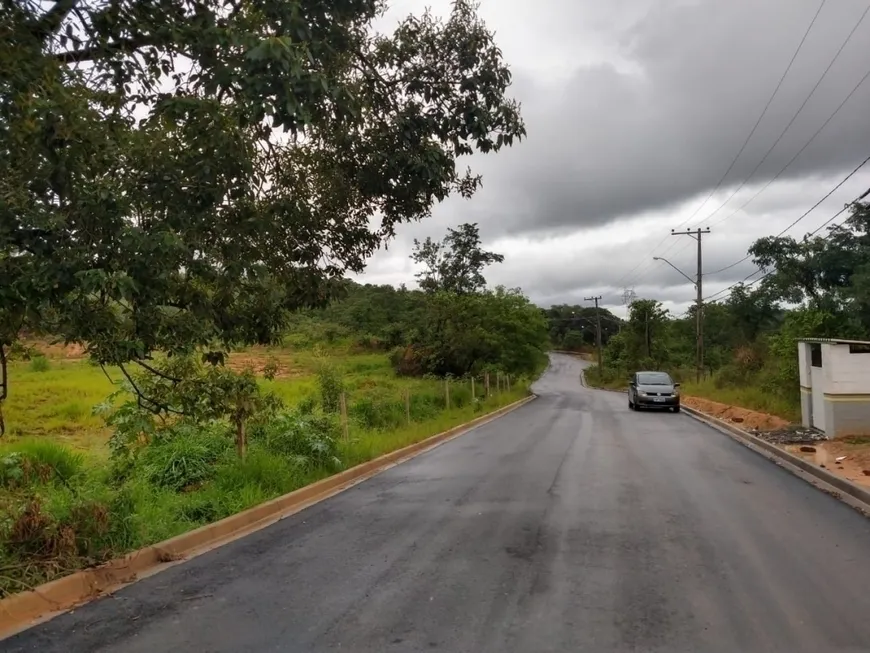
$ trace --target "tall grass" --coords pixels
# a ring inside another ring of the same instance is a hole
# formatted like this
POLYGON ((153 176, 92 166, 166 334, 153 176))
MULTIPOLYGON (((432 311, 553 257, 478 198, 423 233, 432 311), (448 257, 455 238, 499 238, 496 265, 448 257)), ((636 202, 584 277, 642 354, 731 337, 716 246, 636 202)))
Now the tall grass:
POLYGON ((772 393, 761 385, 756 383, 748 382, 738 386, 717 385, 715 377, 706 379, 698 383, 694 381, 687 381, 682 384, 682 391, 684 395, 699 397, 725 404, 736 406, 777 416, 792 422, 799 422, 801 418, 799 395, 792 399, 772 393))

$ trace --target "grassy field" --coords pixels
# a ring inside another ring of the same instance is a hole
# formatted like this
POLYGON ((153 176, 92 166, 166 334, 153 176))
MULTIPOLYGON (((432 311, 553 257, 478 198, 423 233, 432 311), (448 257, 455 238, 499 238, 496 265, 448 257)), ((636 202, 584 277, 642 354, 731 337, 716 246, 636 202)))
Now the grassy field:
POLYGON ((446 406, 443 380, 397 378, 385 353, 358 352, 337 345, 326 352, 304 349, 251 349, 230 357, 229 366, 259 372, 270 362, 278 365, 274 380, 259 379, 265 389, 272 390, 289 405, 286 412, 249 434, 249 452, 243 460, 237 457, 226 425, 197 426, 150 443, 130 462, 111 457, 108 443, 111 432, 92 409, 116 389, 121 375, 115 370, 104 371, 79 358, 55 354, 9 365, 10 393, 5 408, 7 435, 0 445, 0 596, 24 589, 222 518, 325 477, 491 412, 528 394, 529 380, 514 381, 512 389, 484 398, 472 399, 469 381, 450 382, 451 406, 446 406), (319 402, 318 367, 325 361, 338 372, 347 397, 349 438, 345 439, 337 416, 320 412, 305 413, 299 406, 319 402), (406 412, 405 393, 410 393, 410 424, 406 412))

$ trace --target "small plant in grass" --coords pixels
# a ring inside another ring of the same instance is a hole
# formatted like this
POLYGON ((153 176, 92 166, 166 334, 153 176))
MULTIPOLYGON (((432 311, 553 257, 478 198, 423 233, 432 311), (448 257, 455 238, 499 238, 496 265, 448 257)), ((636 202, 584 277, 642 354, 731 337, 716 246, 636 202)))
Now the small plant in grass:
POLYGON ((252 442, 258 443, 266 450, 283 458, 298 468, 308 471, 318 468, 334 471, 343 467, 338 454, 339 425, 333 416, 312 414, 304 415, 294 411, 283 411, 271 419, 252 428, 251 435, 252 442))
POLYGON ((30 371, 40 373, 49 371, 51 367, 48 359, 43 355, 39 354, 30 358, 29 367, 30 371))
POLYGON ((337 413, 339 410, 341 394, 344 392, 344 384, 342 376, 340 372, 333 364, 326 360, 322 360, 319 366, 317 376, 317 381, 323 410, 328 413, 337 413))

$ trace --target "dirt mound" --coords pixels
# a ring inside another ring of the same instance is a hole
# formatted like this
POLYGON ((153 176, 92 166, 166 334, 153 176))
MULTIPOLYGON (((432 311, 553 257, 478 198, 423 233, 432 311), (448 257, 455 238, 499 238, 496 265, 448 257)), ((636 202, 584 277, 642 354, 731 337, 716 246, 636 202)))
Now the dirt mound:
POLYGON ((680 401, 685 405, 707 414, 732 423, 745 430, 772 430, 784 428, 789 425, 788 421, 776 416, 696 397, 684 396, 680 401))

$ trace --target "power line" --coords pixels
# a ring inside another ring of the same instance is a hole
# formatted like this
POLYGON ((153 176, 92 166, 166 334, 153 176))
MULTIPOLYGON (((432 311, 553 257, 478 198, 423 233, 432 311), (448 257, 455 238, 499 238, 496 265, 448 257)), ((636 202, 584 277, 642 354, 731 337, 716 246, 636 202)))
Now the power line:
POLYGON ((794 63, 827 0, 822 0, 821 3, 803 36, 788 65, 779 80, 773 92, 767 102, 763 110, 737 154, 732 161, 725 173, 720 179, 716 186, 698 208, 682 223, 676 228, 678 228, 689 222, 712 197, 721 186, 727 176, 730 172, 745 149, 766 114, 794 63))
MULTIPOLYGON (((731 171, 757 129, 767 112, 794 63, 827 0, 822 1, 802 37, 786 68, 758 118, 737 154, 710 194, 695 210, 691 215, 675 228, 679 228, 691 221, 721 186, 727 176, 731 171)), ((646 261, 642 260, 616 283, 618 283, 636 271, 646 261)), ((667 239, 666 235, 659 243, 654 246, 650 253, 655 252, 667 239)), ((664 253, 671 250, 672 244, 664 253)))
POLYGON ((837 114, 848 101, 870 76, 870 70, 868 70, 859 82, 813 135, 810 139, 789 161, 776 175, 772 178, 754 195, 746 202, 733 212, 720 221, 716 222, 713 226, 717 225, 732 217, 752 202, 783 174, 806 149, 837 114))
MULTIPOLYGON (((841 187, 865 165, 870 161, 870 157, 868 157, 860 164, 841 181, 830 191, 797 219, 774 237, 780 237, 799 223, 833 194, 837 190, 841 187)), ((732 268, 749 259, 751 255, 747 254, 745 257, 736 262, 713 272, 705 273, 705 277, 722 272, 732 268)), ((833 217, 832 219, 827 222, 833 221, 833 217)), ((867 9, 870 10, 870 5, 867 9)))
POLYGON ((786 164, 777 174, 773 177, 754 195, 749 200, 723 219, 716 222, 712 225, 714 227, 729 219, 741 211, 752 202, 760 195, 787 170, 825 128, 870 76, 870 71, 869 69, 834 111, 804 145, 786 164))
MULTIPOLYGON (((764 163, 794 123, 823 81, 870 10, 870 5, 868 5, 861 17, 854 26, 809 93, 779 135, 747 177, 722 204, 704 220, 708 220, 720 210, 725 207, 738 192, 752 179, 757 171, 764 163)), ((739 209, 714 225, 720 224, 737 213, 739 209)), ((819 130, 801 150, 801 153, 824 127, 819 130)), ((779 175, 792 163, 790 161, 779 175)), ((831 117, 839 111, 839 107, 831 117)))
MULTIPOLYGON (((861 201, 870 195, 870 188, 869 188, 854 200, 845 206, 839 211, 806 236, 807 237, 814 235, 852 207, 856 203, 861 201)), ((747 280, 763 271, 762 267, 758 269, 746 277, 741 281, 732 284, 724 289, 709 296, 703 300, 705 302, 734 288, 745 283, 747 280)), ((762 281, 772 275, 776 271, 775 269, 766 273, 761 277, 745 285, 751 286, 762 281)), ((721 301, 725 298, 714 300, 715 301, 721 301)), ((828 235, 823 238, 827 239, 828 235)))

